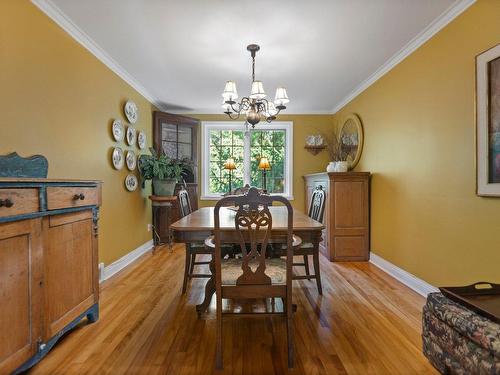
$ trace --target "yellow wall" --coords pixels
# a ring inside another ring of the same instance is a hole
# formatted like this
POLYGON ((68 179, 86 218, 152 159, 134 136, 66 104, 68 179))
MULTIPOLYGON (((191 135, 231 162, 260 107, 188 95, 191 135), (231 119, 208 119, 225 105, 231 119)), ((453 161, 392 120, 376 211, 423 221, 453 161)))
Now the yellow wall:
MULTIPOLYGON (((1 0, 0 8, 0 155, 15 151, 21 155, 44 154, 49 161, 49 177, 58 178, 98 179, 103 181, 103 206, 101 212, 99 239, 100 260, 108 264, 149 240, 151 236, 147 231, 151 213, 147 199, 147 192, 139 191, 128 193, 123 185, 127 170, 115 171, 110 163, 110 150, 115 144, 110 132, 111 121, 115 118, 125 120, 121 110, 125 101, 130 98, 138 104, 140 118, 135 128, 146 131, 149 144, 152 138, 151 129, 151 104, 92 55, 28 1, 1 0)), ((122 149, 133 149, 122 142, 122 149)))
MULTIPOLYGON (((294 145, 293 150, 293 192, 294 200, 291 202, 294 208, 304 211, 305 205, 305 199, 304 182, 302 176, 305 174, 325 171, 329 160, 328 153, 326 150, 315 156, 304 149, 306 135, 319 134, 330 135, 333 124, 333 119, 331 115, 280 115, 277 121, 293 121, 293 141, 294 145)), ((228 116, 222 115, 188 115, 204 121, 226 121, 228 116)), ((214 206, 216 201, 206 200, 200 200, 200 206, 214 206)))
POLYGON ((371 247, 374 253, 434 285, 466 284, 481 280, 500 282, 500 198, 483 198, 475 196, 475 137, 474 102, 475 56, 500 42, 500 0, 480 0, 334 116, 337 123, 348 113, 355 112, 362 118, 365 131, 365 146, 358 170, 373 171, 371 212, 372 236, 371 247))

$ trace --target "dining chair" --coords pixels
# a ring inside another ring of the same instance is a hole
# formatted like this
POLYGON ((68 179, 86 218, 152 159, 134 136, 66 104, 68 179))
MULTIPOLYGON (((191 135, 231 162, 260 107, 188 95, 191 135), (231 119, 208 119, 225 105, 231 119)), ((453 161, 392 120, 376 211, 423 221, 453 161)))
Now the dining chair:
MULTIPOLYGON (((319 260, 319 244, 315 244, 308 242, 300 243, 300 246, 294 248, 294 255, 303 257, 303 263, 294 263, 293 266, 303 266, 305 269, 305 275, 294 275, 293 280, 308 279, 316 279, 317 286, 319 295, 322 295, 322 288, 320 271, 319 260), (313 262, 314 274, 310 274, 309 265, 309 255, 313 255, 313 262)), ((321 185, 313 191, 310 202, 308 216, 317 221, 322 222, 325 208, 326 194, 321 185)))
POLYGON ((216 354, 216 368, 223 369, 222 299, 251 299, 282 298, 284 308, 284 312, 254 313, 268 316, 279 314, 286 316, 288 356, 288 367, 293 369, 293 344, 292 319, 293 315, 292 294, 293 239, 297 240, 296 247, 301 238, 293 235, 293 210, 289 201, 285 197, 262 194, 253 186, 245 195, 225 197, 218 201, 214 209, 214 235, 206 240, 207 247, 214 249, 214 261, 216 296, 216 325, 217 329, 216 354), (267 244, 269 243, 272 227, 272 217, 269 208, 275 202, 279 202, 287 208, 287 230, 280 240, 286 243, 286 256, 275 258, 266 257, 267 244), (235 230, 231 239, 229 232, 220 231, 220 210, 229 200, 233 201, 237 209, 234 219, 235 230), (237 240, 242 250, 242 258, 222 259, 222 244, 237 240))
MULTIPOLYGON (((211 273, 195 273, 195 266, 207 265, 211 264, 209 260, 197 261, 196 259, 197 255, 208 255, 213 256, 213 249, 207 248, 203 242, 195 242, 191 243, 186 243, 185 268, 183 281, 182 294, 186 292, 188 281, 193 278, 210 278, 212 277, 211 273)), ((179 207, 179 213, 181 218, 192 213, 192 208, 188 192, 182 185, 178 193, 179 207)), ((232 256, 233 250, 233 246, 228 245, 224 247, 224 254, 232 256)))
MULTIPOLYGON (((210 278, 212 274, 195 273, 194 270, 195 266, 202 265, 208 265, 211 261, 196 261, 196 255, 211 255, 214 253, 205 246, 203 242, 196 242, 194 243, 186 243, 185 267, 182 291, 182 295, 186 292, 188 280, 195 278, 210 278)), ((182 186, 178 193, 179 207, 179 213, 181 218, 191 213, 192 211, 189 195, 187 190, 182 186)))

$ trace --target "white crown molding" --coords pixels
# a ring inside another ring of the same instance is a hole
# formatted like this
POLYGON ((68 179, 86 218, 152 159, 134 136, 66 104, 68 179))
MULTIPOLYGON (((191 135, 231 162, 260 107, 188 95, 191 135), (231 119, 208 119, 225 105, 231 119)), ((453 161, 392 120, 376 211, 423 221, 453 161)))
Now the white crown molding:
POLYGON ((114 262, 105 267, 102 273, 102 277, 98 282, 103 282, 122 270, 131 264, 143 255, 148 252, 154 247, 153 240, 150 240, 137 248, 128 253, 114 262))
MULTIPOLYGON (((167 112, 174 114, 183 114, 187 115, 191 114, 206 115, 219 115, 226 116, 223 111, 216 108, 221 106, 216 106, 213 108, 198 109, 184 110, 170 110, 167 112)), ((278 115, 278 119, 280 116, 297 115, 330 115, 333 113, 329 110, 310 110, 297 112, 292 110, 286 109, 278 115)))
POLYGON ((430 293, 440 291, 435 287, 421 279, 389 262, 381 257, 371 252, 370 255, 370 262, 388 274, 413 290, 421 295, 425 297, 430 293))
POLYGON ((417 49, 458 16, 477 1, 475 0, 458 0, 453 4, 408 43, 398 52, 387 61, 343 99, 334 106, 332 113, 336 113, 370 86, 393 68, 417 49))
POLYGON ((79 43, 94 55, 98 59, 151 103, 161 110, 167 110, 160 105, 160 100, 153 95, 139 82, 110 56, 89 36, 82 30, 61 10, 50 0, 30 0, 36 6, 79 43))

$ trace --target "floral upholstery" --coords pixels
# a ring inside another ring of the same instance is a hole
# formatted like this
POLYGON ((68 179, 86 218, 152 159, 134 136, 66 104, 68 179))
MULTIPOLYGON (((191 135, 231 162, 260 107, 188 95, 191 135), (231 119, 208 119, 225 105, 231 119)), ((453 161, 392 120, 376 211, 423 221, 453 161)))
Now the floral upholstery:
MULTIPOLYGON (((236 285, 236 281, 242 273, 242 259, 222 259, 221 264, 221 273, 222 285, 236 285)), ((266 259, 265 263, 266 265, 265 274, 271 278, 272 284, 286 284, 286 260, 279 258, 274 258, 270 259, 266 259)), ((249 262, 250 267, 253 271, 257 268, 258 262, 254 260, 249 262)))
POLYGON ((452 301, 439 293, 430 293, 423 309, 423 351, 432 364, 443 374, 477 374, 500 375, 500 325, 452 301))

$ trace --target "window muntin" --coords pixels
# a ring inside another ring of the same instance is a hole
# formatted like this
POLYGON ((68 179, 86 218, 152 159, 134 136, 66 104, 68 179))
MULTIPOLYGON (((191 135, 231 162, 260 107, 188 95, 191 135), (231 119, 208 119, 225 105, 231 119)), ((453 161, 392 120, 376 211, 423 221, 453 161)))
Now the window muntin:
POLYGON ((258 163, 261 156, 267 156, 271 165, 271 170, 267 172, 266 183, 268 192, 285 195, 288 199, 292 199, 292 162, 293 128, 291 122, 275 122, 271 124, 264 124, 246 132, 244 122, 202 122, 202 136, 203 140, 202 151, 203 164, 202 175, 202 199, 217 199, 229 190, 229 172, 223 168, 224 162, 230 157, 234 157, 237 169, 233 171, 232 184, 232 189, 249 184, 253 186, 262 187, 262 171, 258 169, 258 163))

